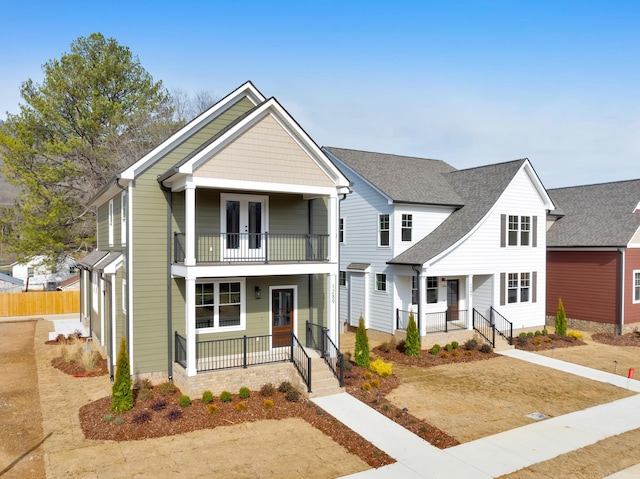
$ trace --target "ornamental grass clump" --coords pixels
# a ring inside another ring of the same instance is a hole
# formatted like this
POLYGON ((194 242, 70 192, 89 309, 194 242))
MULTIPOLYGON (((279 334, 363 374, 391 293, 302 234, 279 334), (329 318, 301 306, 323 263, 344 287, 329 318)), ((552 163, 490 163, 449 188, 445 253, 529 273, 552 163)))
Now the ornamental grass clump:
POLYGON ((235 405, 235 409, 240 412, 245 411, 247 407, 246 403, 244 401, 240 401, 235 405))
POLYGON ((413 311, 411 311, 409 315, 409 319, 407 328, 406 333, 406 344, 405 355, 412 357, 420 357, 420 338, 416 323, 414 317, 413 311))
POLYGON ((364 319, 360 315, 358 327, 356 332, 355 355, 355 361, 358 366, 364 367, 368 367, 370 360, 370 351, 368 338, 364 323, 364 319))
POLYGON ((260 388, 260 392, 261 396, 266 397, 274 396, 273 395, 275 392, 275 388, 273 384, 271 383, 266 383, 260 388))
POLYGON ((130 375, 130 368, 129 357, 127 351, 126 338, 122 338, 116 364, 116 375, 112 391, 111 411, 116 412, 122 412, 132 409, 134 405, 131 376, 130 375))

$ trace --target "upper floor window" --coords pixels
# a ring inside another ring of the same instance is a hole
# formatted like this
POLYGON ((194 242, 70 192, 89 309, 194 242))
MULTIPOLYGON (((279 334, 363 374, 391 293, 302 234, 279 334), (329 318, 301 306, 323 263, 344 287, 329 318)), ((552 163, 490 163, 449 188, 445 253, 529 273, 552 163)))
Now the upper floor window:
POLYGON ((501 246, 531 246, 536 247, 536 221, 537 217, 533 216, 505 215, 501 215, 501 246))
POLYGON ((427 303, 438 303, 438 277, 427 277, 427 303))
POLYGON ((109 246, 113 246, 114 242, 114 208, 113 199, 109 201, 108 208, 108 232, 109 246))
POLYGON ((509 214, 508 231, 508 246, 514 246, 518 244, 518 216, 510 215, 509 214))
POLYGON ((634 276, 634 288, 633 303, 639 303, 640 301, 640 270, 634 270, 633 274, 634 276))
POLYGON ((339 270, 339 286, 345 286, 346 288, 347 282, 347 278, 346 271, 341 270, 340 272, 339 270))
POLYGON ((339 218, 339 241, 340 243, 344 243, 344 218, 340 217, 342 218, 339 218))
POLYGON ((379 246, 389 246, 390 233, 389 224, 389 214, 380 214, 379 217, 378 226, 379 246))
POLYGON ((520 229, 520 245, 525 246, 529 246, 529 241, 531 225, 531 218, 528 216, 521 216, 520 229))
POLYGON ((375 277, 375 290, 378 291, 387 291, 386 274, 376 274, 375 277))
POLYGON ((412 214, 402 214, 401 241, 411 241, 412 233, 412 214))

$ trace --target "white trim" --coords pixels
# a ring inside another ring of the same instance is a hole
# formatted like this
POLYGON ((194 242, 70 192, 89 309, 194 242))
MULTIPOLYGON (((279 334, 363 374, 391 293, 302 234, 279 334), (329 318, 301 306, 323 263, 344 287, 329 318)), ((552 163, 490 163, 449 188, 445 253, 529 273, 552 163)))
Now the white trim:
MULTIPOLYGON (((636 304, 640 303, 640 294, 638 298, 636 298, 636 275, 640 281, 640 270, 633 270, 632 283, 632 292, 633 290, 632 304, 636 304)), ((637 286, 640 290, 640 285, 637 286)))
POLYGON ((386 294, 389 292, 388 281, 388 277, 386 273, 375 273, 374 276, 374 292, 379 293, 386 294), (378 285, 377 276, 379 275, 384 276, 384 283, 385 289, 378 289, 378 285))
POLYGON ((109 247, 114 247, 114 204, 113 199, 110 199, 108 205, 108 241, 109 247))
MULTIPOLYGON (((296 336, 298 336, 298 285, 269 285, 269 307, 268 311, 269 317, 269 335, 272 335, 273 319, 272 291, 275 289, 293 289, 293 331, 296 336)), ((270 349, 274 349, 270 345, 270 349)))
POLYGON ((390 249, 392 240, 392 231, 391 227, 392 221, 392 215, 388 213, 379 213, 378 211, 376 218, 376 224, 377 246, 379 248, 390 249), (380 224, 381 218, 379 217, 387 215, 388 229, 386 230, 388 233, 388 244, 384 245, 381 242, 381 232, 383 231, 380 224))
POLYGON ((122 311, 126 316, 127 309, 127 305, 125 300, 128 298, 127 291, 127 282, 126 278, 123 278, 122 281, 121 288, 121 292, 122 297, 121 299, 122 311))
POLYGON ((242 331, 246 330, 246 306, 247 302, 246 289, 246 278, 202 278, 195 281, 193 295, 191 298, 186 299, 193 304, 194 314, 196 309, 195 300, 195 285, 200 284, 214 284, 214 308, 220 308, 219 297, 220 293, 219 288, 220 283, 240 283, 240 324, 237 326, 231 326, 219 327, 219 314, 214 313, 214 326, 209 328, 197 328, 195 324, 195 313, 194 316, 194 330, 196 335, 201 334, 205 334, 229 332, 242 331))
POLYGON ((120 232, 121 240, 121 246, 126 246, 127 242, 127 224, 126 220, 127 216, 127 209, 126 205, 127 191, 122 191, 120 197, 121 206, 120 204, 121 228, 120 232))

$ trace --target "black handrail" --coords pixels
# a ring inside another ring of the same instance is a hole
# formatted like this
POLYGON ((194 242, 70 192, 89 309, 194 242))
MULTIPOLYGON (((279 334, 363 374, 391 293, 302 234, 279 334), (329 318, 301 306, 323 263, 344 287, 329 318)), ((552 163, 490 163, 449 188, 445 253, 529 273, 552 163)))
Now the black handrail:
POLYGON ((307 391, 311 394, 311 357, 306 352, 296 336, 291 332, 291 361, 301 376, 307 387, 307 391))
POLYGON ((495 328, 493 324, 486 318, 474 308, 473 313, 472 319, 473 329, 476 331, 491 344, 492 347, 495 347, 495 328))
POLYGON ((339 380, 340 387, 344 387, 344 374, 343 370, 344 360, 344 356, 339 349, 331 339, 329 335, 329 329, 323 326, 306 321, 307 339, 307 346, 319 351, 321 356, 334 375, 339 380))
POLYGON ((494 326, 497 332, 502 336, 508 341, 509 345, 513 345, 513 324, 503 316, 496 310, 491 305, 490 310, 491 318, 491 322, 494 326))

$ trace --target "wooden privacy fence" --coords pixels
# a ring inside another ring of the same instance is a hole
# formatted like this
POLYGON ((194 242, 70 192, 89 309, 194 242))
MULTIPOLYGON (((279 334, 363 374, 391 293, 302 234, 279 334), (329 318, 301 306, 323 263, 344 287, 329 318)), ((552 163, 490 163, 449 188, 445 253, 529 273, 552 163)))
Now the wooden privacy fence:
POLYGON ((29 316, 55 314, 80 313, 80 291, 35 291, 33 292, 11 293, 0 293, 0 317, 23 316, 29 316))

